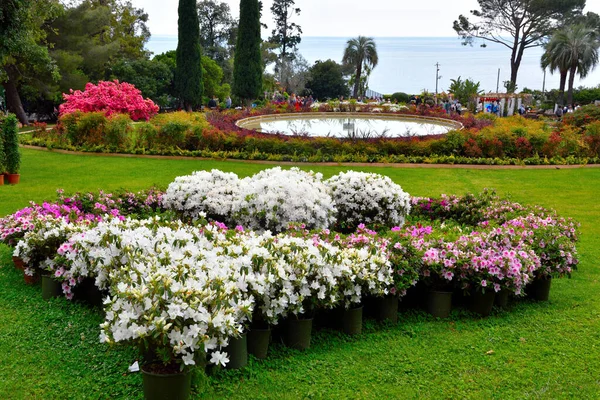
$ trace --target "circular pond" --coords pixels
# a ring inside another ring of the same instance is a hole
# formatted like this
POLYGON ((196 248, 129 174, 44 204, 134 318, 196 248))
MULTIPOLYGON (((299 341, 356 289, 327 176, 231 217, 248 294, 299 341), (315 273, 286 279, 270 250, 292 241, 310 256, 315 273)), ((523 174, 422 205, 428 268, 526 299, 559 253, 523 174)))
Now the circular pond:
POLYGON ((362 139, 388 137, 392 138, 437 135, 444 134, 451 130, 459 130, 463 128, 461 123, 451 120, 418 116, 390 114, 307 113, 298 113, 294 114, 274 114, 247 118, 236 122, 239 127, 265 133, 275 133, 298 136, 352 138, 362 139))

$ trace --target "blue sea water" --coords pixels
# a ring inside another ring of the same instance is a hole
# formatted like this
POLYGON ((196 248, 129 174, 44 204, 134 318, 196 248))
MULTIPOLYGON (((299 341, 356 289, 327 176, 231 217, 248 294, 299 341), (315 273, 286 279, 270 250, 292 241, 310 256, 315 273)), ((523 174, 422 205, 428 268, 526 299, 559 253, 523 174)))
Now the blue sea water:
MULTIPOLYGON (((418 37, 376 37, 375 41, 378 49, 379 63, 372 73, 369 82, 369 89, 386 94, 400 91, 410 93, 418 93, 425 89, 434 93, 436 82, 436 63, 440 64, 440 79, 438 85, 438 92, 447 91, 451 80, 460 76, 463 80, 467 78, 480 82, 484 92, 495 92, 497 87, 498 69, 500 69, 500 91, 503 92, 503 82, 510 79, 510 50, 502 45, 490 43, 483 49, 477 43, 473 46, 463 46, 457 37, 430 38, 418 37)), ((316 61, 330 59, 341 62, 346 41, 350 38, 336 37, 303 37, 298 49, 311 65, 316 61)), ((518 90, 526 88, 542 90, 543 85, 543 71, 540 66, 540 58, 543 51, 540 47, 527 49, 523 57, 517 81, 518 90)), ((147 45, 148 49, 156 54, 175 49, 177 45, 177 35, 157 35, 152 37, 147 45)), ((600 86, 600 66, 584 80, 576 79, 575 86, 600 86)), ((546 73, 546 89, 558 88, 559 76, 546 73)))

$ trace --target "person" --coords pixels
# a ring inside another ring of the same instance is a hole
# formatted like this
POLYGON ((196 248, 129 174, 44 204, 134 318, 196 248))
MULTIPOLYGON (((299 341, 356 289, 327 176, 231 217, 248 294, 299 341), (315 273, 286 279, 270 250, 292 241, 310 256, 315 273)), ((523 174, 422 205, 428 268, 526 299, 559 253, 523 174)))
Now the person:
POLYGON ((518 110, 519 113, 522 117, 526 112, 526 110, 524 104, 521 104, 518 110))
POLYGON ((420 96, 416 96, 416 98, 415 103, 417 107, 421 105, 422 103, 422 98, 421 100, 420 96))
POLYGON ((477 106, 476 111, 476 113, 482 113, 483 111, 483 103, 484 102, 480 101, 477 106))
POLYGON ((460 102, 458 101, 457 100, 456 107, 456 111, 458 115, 461 115, 462 111, 462 106, 460 102))
POLYGON ((493 102, 491 110, 492 112, 492 114, 499 116, 500 112, 500 108, 498 104, 498 102, 497 100, 493 102))
POLYGON ((563 107, 559 105, 556 109, 555 114, 559 121, 562 119, 563 113, 563 107))
POLYGON ((232 104, 232 100, 230 96, 228 96, 225 102, 226 108, 229 109, 231 108, 232 104))
POLYGON ((214 96, 209 100, 208 105, 208 107, 212 110, 213 110, 217 108, 217 101, 216 96, 214 96))

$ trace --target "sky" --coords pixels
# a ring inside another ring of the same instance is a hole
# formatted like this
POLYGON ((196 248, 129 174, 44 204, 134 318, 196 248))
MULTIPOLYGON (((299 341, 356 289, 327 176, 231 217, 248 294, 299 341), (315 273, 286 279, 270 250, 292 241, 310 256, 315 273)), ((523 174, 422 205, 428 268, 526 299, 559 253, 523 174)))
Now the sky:
MULTIPOLYGON (((370 0, 296 0, 296 6, 301 9, 301 14, 294 19, 302 28, 304 36, 329 36, 354 37, 358 35, 380 37, 436 37, 457 36, 451 26, 460 14, 469 15, 469 11, 478 7, 477 0, 370 0)), ((177 35, 177 14, 178 0, 133 0, 132 2, 136 7, 143 8, 149 15, 149 27, 152 35, 177 35)), ((270 28, 262 33, 265 38, 271 33, 272 17, 270 10, 273 0, 263 0, 263 21, 270 28)), ((586 10, 600 14, 600 0, 588 0, 586 10)), ((239 0, 224 0, 229 4, 234 17, 239 16, 239 0)))

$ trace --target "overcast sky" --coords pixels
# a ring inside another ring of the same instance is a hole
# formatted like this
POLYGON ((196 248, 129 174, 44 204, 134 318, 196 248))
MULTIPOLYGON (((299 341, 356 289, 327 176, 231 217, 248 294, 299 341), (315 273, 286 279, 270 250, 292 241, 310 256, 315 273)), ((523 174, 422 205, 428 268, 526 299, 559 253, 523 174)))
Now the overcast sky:
MULTIPOLYGON (((412 1, 402 0, 296 0, 296 6, 302 9, 300 16, 295 20, 302 28, 304 36, 337 36, 348 37, 361 35, 379 37, 405 37, 409 36, 426 37, 456 36, 451 26, 459 14, 468 14, 470 10, 477 7, 477 0, 416 0, 412 1)), ((177 14, 178 0, 132 0, 134 5, 144 9, 149 15, 149 27, 152 35, 177 35, 177 14)), ((273 0, 263 0, 264 5, 262 22, 272 26, 272 16, 270 10, 273 0)), ((586 11, 592 11, 600 14, 600 0, 588 0, 586 11)), ((229 4, 234 17, 239 16, 239 0, 224 0, 229 4)), ((270 34, 271 28, 262 34, 264 38, 270 34)))

